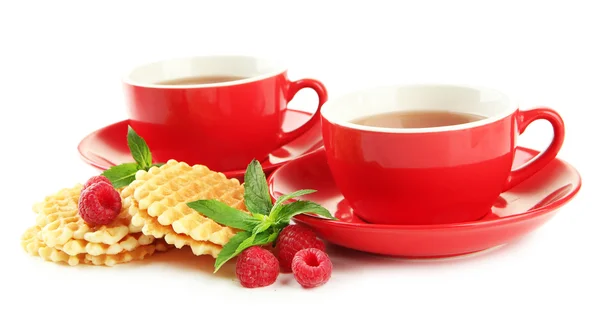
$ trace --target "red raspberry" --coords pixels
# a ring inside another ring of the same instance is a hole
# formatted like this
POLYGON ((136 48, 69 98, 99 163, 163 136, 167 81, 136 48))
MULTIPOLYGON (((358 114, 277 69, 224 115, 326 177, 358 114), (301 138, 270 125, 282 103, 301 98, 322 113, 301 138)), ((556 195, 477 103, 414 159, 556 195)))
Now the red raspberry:
POLYGON ((111 183, 109 179, 106 177, 101 175, 99 176, 94 176, 89 179, 83 186, 83 189, 85 189, 92 185, 93 184, 101 182, 105 182, 111 185, 111 183))
POLYGON ((267 286, 273 284, 276 280, 279 274, 279 264, 277 258, 270 252, 258 246, 252 246, 252 247, 245 249, 238 257, 236 265, 236 275, 243 287, 250 288, 254 288, 267 286))
POLYGON ((91 225, 108 225, 119 215, 122 205, 120 194, 116 191, 112 185, 104 182, 99 182, 92 184, 81 192, 78 204, 79 213, 85 222, 91 225))
POLYGON ((304 287, 309 288, 316 287, 325 284, 330 279, 332 271, 332 264, 328 256, 325 252, 315 248, 308 248, 297 252, 292 261, 292 269, 294 276, 298 283, 304 287))
POLYGON ((276 246, 277 246, 278 256, 282 272, 292 272, 291 268, 293 256, 299 251, 306 248, 316 248, 325 252, 325 246, 323 242, 317 238, 317 235, 309 228, 301 225, 293 224, 285 227, 278 236, 276 246))

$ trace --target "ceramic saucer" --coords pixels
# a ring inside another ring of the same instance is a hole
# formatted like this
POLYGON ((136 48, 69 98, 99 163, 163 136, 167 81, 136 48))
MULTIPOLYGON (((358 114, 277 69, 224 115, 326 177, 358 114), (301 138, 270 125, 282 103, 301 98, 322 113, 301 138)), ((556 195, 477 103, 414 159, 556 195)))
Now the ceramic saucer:
MULTIPOLYGON (((542 225, 557 213, 560 208, 576 195, 581 186, 581 179, 577 170, 563 160, 556 159, 535 175, 501 195, 486 217, 473 222, 433 225, 390 225, 370 224, 355 216, 351 207, 340 193, 334 182, 328 167, 324 149, 321 149, 293 161, 275 170, 269 177, 269 190, 272 198, 301 189, 316 189, 315 193, 301 197, 319 203, 328 209, 338 220, 334 221, 311 215, 299 215, 293 220, 311 227, 324 239, 332 243, 356 250, 383 255, 417 258, 430 258, 454 256, 477 252, 508 243, 526 234, 542 225)), ((540 152, 524 148, 517 148, 516 153, 515 166, 520 166, 540 152)))
MULTIPOLYGON (((78 148, 80 155, 85 162, 101 170, 104 170, 116 164, 133 161, 128 148, 126 138, 127 128, 129 124, 129 120, 124 120, 97 130, 89 134, 79 143, 78 148)), ((261 163, 266 175, 274 169, 292 160, 317 149, 322 146, 321 126, 318 122, 314 127, 295 140, 283 146, 269 154, 266 160, 261 163)), ((283 125, 283 131, 289 131, 294 129, 306 122, 311 117, 311 113, 295 110, 287 110, 284 116, 283 125)), ((224 174, 230 178, 243 178, 246 168, 241 168, 237 170, 224 172, 224 174)), ((165 162, 169 159, 155 159, 156 162, 165 162)))

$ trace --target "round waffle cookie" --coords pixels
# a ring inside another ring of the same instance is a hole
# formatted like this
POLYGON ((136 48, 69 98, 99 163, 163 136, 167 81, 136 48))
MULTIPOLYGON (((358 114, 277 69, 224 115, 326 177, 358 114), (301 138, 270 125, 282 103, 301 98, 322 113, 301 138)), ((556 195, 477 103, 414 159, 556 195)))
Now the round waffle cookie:
POLYGON ((131 216, 127 210, 123 209, 117 218, 110 225, 91 227, 78 215, 78 202, 80 194, 83 188, 82 184, 76 184, 74 187, 62 189, 54 195, 48 196, 41 202, 37 203, 33 206, 33 210, 37 215, 35 224, 42 228, 42 234, 47 245, 51 247, 58 245, 65 245, 69 240, 74 239, 83 240, 93 243, 100 243, 110 245, 115 244, 124 238, 130 233, 141 233, 141 228, 131 225, 131 216))
POLYGON ((206 166, 200 165, 191 166, 183 162, 170 160, 161 167, 153 167, 147 171, 138 171, 135 180, 128 186, 122 190, 123 206, 132 215, 131 224, 137 227, 142 227, 142 232, 147 235, 151 235, 156 238, 163 238, 168 243, 178 248, 188 245, 195 255, 209 255, 216 257, 224 245, 236 234, 237 230, 217 223, 188 207, 187 203, 202 199, 215 199, 241 211, 247 212, 244 202, 244 188, 237 179, 229 179, 222 173, 209 170, 206 166))

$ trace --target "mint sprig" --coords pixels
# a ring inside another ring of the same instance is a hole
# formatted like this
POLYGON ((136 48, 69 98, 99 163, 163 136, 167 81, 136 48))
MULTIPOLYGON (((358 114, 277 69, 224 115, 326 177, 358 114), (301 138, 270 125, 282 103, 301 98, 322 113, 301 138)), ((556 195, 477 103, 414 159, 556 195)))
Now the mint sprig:
POLYGON ((214 272, 218 271, 225 263, 249 247, 266 245, 275 242, 281 230, 290 223, 291 218, 301 213, 313 213, 329 219, 335 219, 328 210, 316 203, 305 200, 299 200, 288 203, 293 198, 315 192, 315 190, 301 190, 280 196, 273 204, 268 191, 268 187, 265 175, 260 164, 257 160, 253 160, 247 167, 244 178, 244 201, 249 213, 243 212, 216 200, 199 200, 187 203, 189 207, 220 224, 241 230, 225 244, 217 257, 214 266, 214 272))
POLYGON ((136 173, 140 170, 148 170, 153 166, 160 166, 163 164, 153 164, 151 151, 143 138, 136 133, 131 126, 128 126, 127 139, 127 143, 131 154, 135 162, 133 163, 125 163, 110 167, 101 174, 110 180, 112 185, 116 188, 125 187, 135 180, 136 173))

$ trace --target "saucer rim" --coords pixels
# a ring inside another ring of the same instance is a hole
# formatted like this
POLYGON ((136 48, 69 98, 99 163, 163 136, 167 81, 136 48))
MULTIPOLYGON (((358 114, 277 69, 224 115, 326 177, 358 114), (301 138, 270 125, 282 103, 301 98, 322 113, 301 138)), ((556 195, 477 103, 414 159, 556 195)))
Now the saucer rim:
MULTIPOLYGON (((81 159, 90 166, 102 171, 109 169, 99 164, 86 156, 83 147, 87 141, 91 140, 93 136, 109 128, 117 126, 123 123, 128 123, 132 120, 128 118, 115 122, 113 122, 107 125, 92 131, 86 135, 82 137, 77 146, 78 153, 81 159)), ((323 146, 322 142, 317 147, 310 151, 303 153, 292 159, 275 164, 271 163, 268 159, 261 163, 264 172, 272 171, 297 159, 305 156, 311 153, 319 151, 323 146), (265 166, 266 162, 270 163, 265 166)), ((221 172, 227 176, 235 177, 244 175, 246 168, 235 170, 225 171, 221 172)), ((296 113, 300 113, 309 116, 315 113, 307 112, 303 110, 295 109, 286 109, 296 113)), ((269 155, 274 151, 294 141, 292 141, 273 150, 269 155)), ((104 159, 108 164, 113 162, 102 157, 98 157, 104 159)))
MULTIPOLYGON (((452 223, 413 225, 391 224, 363 223, 354 223, 335 220, 331 220, 320 217, 307 214, 297 215, 292 218, 307 224, 321 223, 324 226, 330 225, 331 226, 353 229, 397 230, 437 230, 460 229, 475 227, 482 227, 503 225, 521 221, 529 220, 555 211, 573 199, 576 194, 580 191, 582 184, 582 179, 580 173, 572 164, 556 156, 555 161, 560 161, 576 174, 577 180, 572 190, 564 197, 550 204, 542 206, 531 211, 527 211, 522 213, 491 220, 480 220, 452 223)), ((268 176, 267 181, 270 196, 272 200, 277 200, 273 196, 273 181, 277 175, 289 165, 294 165, 294 162, 299 161, 306 157, 316 157, 316 153, 325 153, 324 146, 314 151, 292 160, 276 169, 268 176)), ((518 146, 514 150, 521 150, 527 153, 537 155, 540 151, 530 148, 518 146)))

